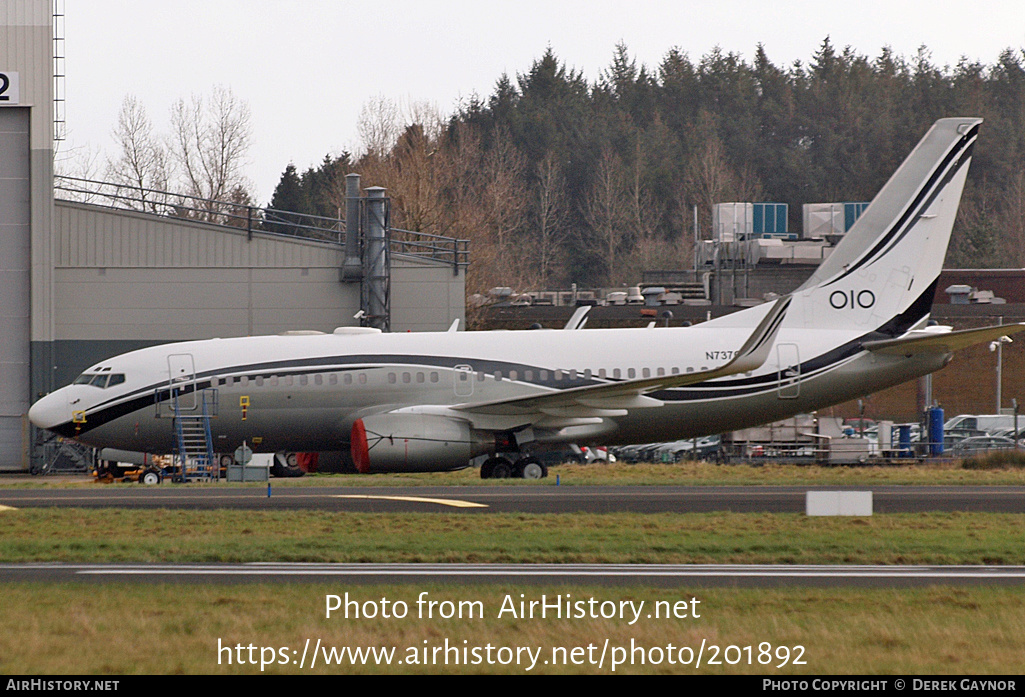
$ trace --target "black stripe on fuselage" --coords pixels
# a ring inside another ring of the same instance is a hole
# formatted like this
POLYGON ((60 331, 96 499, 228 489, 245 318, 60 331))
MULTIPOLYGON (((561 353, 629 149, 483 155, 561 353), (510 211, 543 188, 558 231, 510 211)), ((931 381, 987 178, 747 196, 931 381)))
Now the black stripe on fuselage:
MULTIPOLYGON (((495 373, 499 369, 506 375, 514 369, 519 373, 516 382, 557 390, 622 381, 617 379, 579 377, 569 380, 569 370, 499 361, 438 356, 385 355, 367 356, 331 356, 223 367, 197 374, 195 382, 184 383, 178 388, 182 394, 213 388, 213 377, 261 377, 310 375, 327 371, 340 372, 359 370, 383 371, 398 365, 413 365, 444 370, 461 365, 472 365, 475 372, 495 373), (520 378, 527 371, 534 371, 538 377, 529 381, 520 378), (566 375, 559 382, 553 378, 558 369, 566 375), (541 370, 551 374, 548 380, 540 380, 541 370)), ((802 380, 817 372, 823 372, 859 353, 863 341, 900 336, 923 319, 929 312, 938 280, 936 278, 905 312, 873 331, 798 365, 802 380)), ((157 383, 108 400, 87 413, 84 425, 68 422, 49 430, 72 439, 100 426, 132 413, 171 399, 170 387, 165 383, 157 383)), ((780 380, 775 372, 762 375, 739 378, 721 378, 714 381, 654 392, 651 396, 664 401, 684 401, 728 396, 737 397, 777 388, 780 380)))

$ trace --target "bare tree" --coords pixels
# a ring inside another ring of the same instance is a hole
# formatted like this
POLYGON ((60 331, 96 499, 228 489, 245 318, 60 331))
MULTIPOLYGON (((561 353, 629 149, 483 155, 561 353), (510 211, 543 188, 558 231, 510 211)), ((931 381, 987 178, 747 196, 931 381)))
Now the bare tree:
POLYGON ((601 261, 605 268, 608 285, 620 282, 617 274, 620 270, 617 265, 617 258, 624 245, 625 222, 627 211, 627 204, 622 174, 623 166, 617 155, 606 147, 602 151, 591 189, 585 199, 583 212, 584 218, 597 244, 597 251, 601 256, 601 261))
POLYGON ((167 153, 159 140, 154 137, 152 125, 145 112, 144 108, 132 94, 124 98, 119 114, 117 124, 111 133, 118 147, 117 158, 107 158, 106 177, 111 183, 132 189, 132 197, 126 200, 126 205, 152 211, 164 201, 157 192, 168 190, 168 164, 167 153))
POLYGON ((1011 178, 1004 193, 1003 208, 1003 221, 1002 228, 1006 232, 1002 235, 1004 262, 1018 267, 1025 266, 1025 170, 1019 170, 1011 178))
POLYGON ((483 159, 481 202, 488 226, 491 230, 499 262, 496 269, 498 275, 494 277, 506 285, 522 282, 523 271, 522 267, 523 255, 513 242, 517 234, 522 231, 527 203, 527 192, 524 186, 522 174, 525 164, 525 159, 515 146, 507 131, 500 129, 496 132, 493 146, 483 159))
MULTIPOLYGON (((98 187, 96 182, 103 176, 102 169, 105 165, 100 161, 104 158, 102 151, 98 146, 86 145, 67 150, 55 150, 54 161, 55 175, 59 178, 67 178, 54 183, 61 191, 61 198, 87 203, 98 199, 98 187)), ((59 141, 58 146, 63 142, 59 141)))
MULTIPOLYGON (((209 101, 194 95, 189 103, 180 98, 171 108, 171 135, 169 141, 170 154, 185 191, 188 195, 213 202, 227 199, 232 191, 240 188, 248 190, 249 186, 243 171, 251 144, 252 130, 250 112, 247 104, 236 97, 229 88, 215 87, 209 101)), ((224 212, 215 202, 205 205, 212 220, 224 212)))
POLYGON ((559 264, 568 235, 567 222, 568 214, 565 197, 565 182, 559 162, 553 152, 548 151, 536 168, 535 209, 536 235, 535 239, 536 257, 541 288, 548 288, 551 276, 559 264))
POLYGON ((395 102, 380 95, 372 98, 362 106, 357 123, 357 129, 364 152, 368 157, 377 158, 383 158, 388 155, 396 143, 402 131, 403 126, 398 106, 395 102))
POLYGON ((696 130, 697 147, 686 168, 684 186, 687 200, 699 207, 699 214, 703 217, 702 228, 711 229, 710 217, 713 206, 718 203, 734 201, 754 201, 761 192, 760 184, 750 168, 745 168, 738 174, 728 161, 725 148, 715 129, 714 121, 706 111, 701 113, 696 130))

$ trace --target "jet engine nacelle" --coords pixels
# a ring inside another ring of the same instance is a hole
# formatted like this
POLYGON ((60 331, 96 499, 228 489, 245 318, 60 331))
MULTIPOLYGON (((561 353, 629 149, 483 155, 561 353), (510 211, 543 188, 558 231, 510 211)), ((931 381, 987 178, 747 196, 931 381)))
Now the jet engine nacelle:
POLYGON ((351 433, 351 453, 356 468, 360 473, 445 471, 467 467, 472 458, 489 450, 494 441, 485 434, 471 428, 469 422, 440 415, 408 413, 375 414, 355 421, 351 433))

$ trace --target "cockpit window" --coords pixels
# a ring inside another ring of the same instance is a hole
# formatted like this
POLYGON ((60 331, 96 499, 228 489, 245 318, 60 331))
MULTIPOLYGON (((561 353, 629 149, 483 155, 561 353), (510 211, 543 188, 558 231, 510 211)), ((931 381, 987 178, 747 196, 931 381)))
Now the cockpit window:
POLYGON ((124 383, 125 379, 125 374, 109 374, 83 373, 74 380, 72 384, 81 385, 88 384, 102 389, 124 383))

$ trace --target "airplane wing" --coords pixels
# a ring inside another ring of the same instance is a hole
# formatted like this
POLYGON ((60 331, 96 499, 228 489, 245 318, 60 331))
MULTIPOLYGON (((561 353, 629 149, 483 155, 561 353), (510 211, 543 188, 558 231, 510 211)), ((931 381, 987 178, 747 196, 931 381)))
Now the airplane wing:
POLYGON ((777 300, 730 362, 718 368, 690 373, 622 381, 567 389, 488 402, 455 405, 451 410, 471 414, 502 416, 513 416, 531 414, 572 417, 611 416, 624 415, 628 409, 661 406, 662 402, 645 395, 658 390, 682 386, 757 369, 766 361, 791 301, 790 295, 777 300))
POLYGON ((902 338, 863 342, 863 348, 874 353, 890 355, 913 355, 923 353, 948 353, 980 343, 991 341, 1025 330, 1025 323, 1009 324, 973 329, 954 331, 928 331, 912 332, 902 338))

